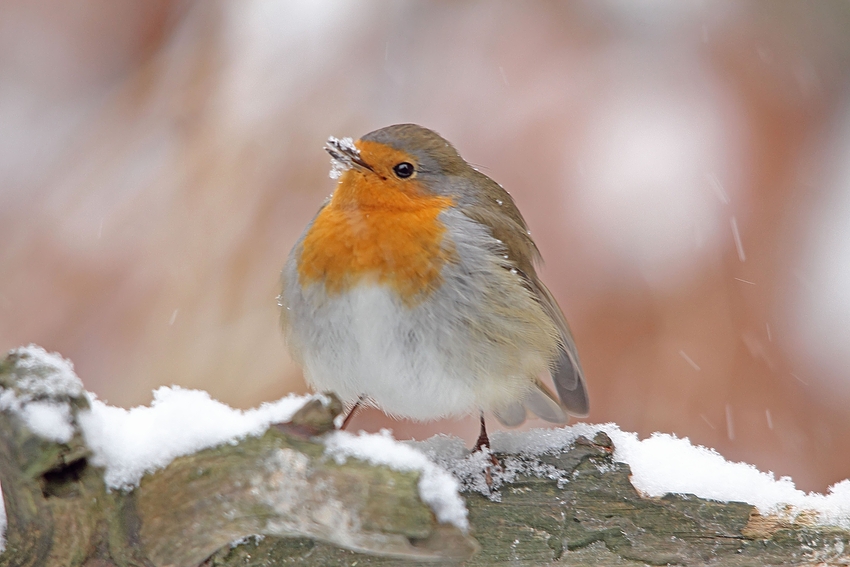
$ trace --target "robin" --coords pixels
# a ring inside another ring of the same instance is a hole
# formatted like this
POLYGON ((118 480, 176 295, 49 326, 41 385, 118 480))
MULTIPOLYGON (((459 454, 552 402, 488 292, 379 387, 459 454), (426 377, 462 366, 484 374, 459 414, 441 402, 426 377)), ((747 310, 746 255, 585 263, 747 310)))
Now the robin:
POLYGON ((291 353, 303 367, 306 380, 318 390, 333 390, 344 403, 353 404, 348 420, 360 403, 369 403, 394 416, 426 420, 480 413, 481 434, 474 449, 489 446, 483 412, 490 412, 507 427, 523 423, 528 411, 549 422, 566 423, 569 414, 586 417, 589 408, 586 386, 571 333, 561 309, 534 269, 541 256, 512 197, 497 183, 468 164, 449 142, 433 131, 414 124, 398 124, 374 131, 357 140, 330 138, 325 149, 331 154, 336 188, 294 246, 282 271, 281 320, 291 353), (539 379, 547 370, 551 373, 557 396, 539 379))

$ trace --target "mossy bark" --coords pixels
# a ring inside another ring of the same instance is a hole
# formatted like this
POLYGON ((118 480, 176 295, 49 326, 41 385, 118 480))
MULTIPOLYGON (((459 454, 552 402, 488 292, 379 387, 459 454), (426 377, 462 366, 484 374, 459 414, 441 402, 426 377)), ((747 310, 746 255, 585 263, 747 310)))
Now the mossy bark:
MULTIPOLYGON (((549 463, 572 473, 569 482, 559 487, 556 481, 526 476, 501 489, 501 501, 495 502, 479 494, 466 495, 473 535, 481 545, 477 555, 457 563, 466 566, 515 566, 558 565, 571 566, 720 565, 725 566, 850 565, 850 532, 835 527, 819 526, 798 517, 798 522, 760 516, 750 504, 707 501, 690 495, 668 495, 662 498, 643 498, 630 483, 628 466, 611 460, 612 444, 602 433, 592 441, 584 439, 559 455, 547 457, 549 463)), ((233 565, 258 566, 271 564, 344 566, 430 565, 420 561, 401 562, 387 558, 370 557, 304 538, 284 540, 268 538, 251 540, 236 548, 219 550, 206 564, 217 567, 233 565)))
MULTIPOLYGON (((850 535, 846 530, 814 524, 810 515, 798 515, 793 522, 783 517, 761 517, 750 504, 713 502, 682 494, 647 499, 631 486, 628 466, 612 461, 613 444, 603 433, 542 459, 569 474, 567 483, 527 476, 501 487, 499 503, 479 494, 466 494, 472 528, 469 536, 435 521, 433 514, 418 498, 417 476, 349 459, 343 466, 323 456, 324 447, 309 437, 327 430, 339 408, 314 403, 287 423, 262 435, 176 459, 167 467, 146 476, 132 492, 107 491, 101 470, 89 463, 89 452, 78 431, 68 443, 48 442, 29 431, 14 409, 0 410, 0 474, 8 518, 6 551, 0 556, 0 566, 148 566, 387 565, 432 565, 436 563, 476 566, 519 565, 850 565, 850 535)), ((32 385, 33 374, 12 357, 0 363, 0 391, 18 392, 21 399, 44 401, 43 397, 19 392, 22 379, 32 385)), ((70 405, 74 414, 88 407, 84 395, 48 400, 70 405)))

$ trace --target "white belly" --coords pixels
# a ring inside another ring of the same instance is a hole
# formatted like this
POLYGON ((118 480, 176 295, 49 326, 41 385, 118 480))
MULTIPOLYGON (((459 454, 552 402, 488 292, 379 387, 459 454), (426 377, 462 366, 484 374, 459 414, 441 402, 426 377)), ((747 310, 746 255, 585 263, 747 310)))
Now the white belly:
POLYGON ((438 336, 440 330, 420 320, 422 312, 408 308, 395 299, 390 291, 378 285, 361 285, 342 295, 335 297, 322 306, 323 313, 315 318, 325 329, 316 332, 330 339, 317 341, 316 347, 302 351, 306 378, 320 391, 332 390, 345 401, 352 401, 364 394, 370 397, 386 412, 415 419, 430 419, 452 415, 463 415, 476 409, 475 378, 459 361, 457 349, 468 347, 458 336, 454 349, 438 336))

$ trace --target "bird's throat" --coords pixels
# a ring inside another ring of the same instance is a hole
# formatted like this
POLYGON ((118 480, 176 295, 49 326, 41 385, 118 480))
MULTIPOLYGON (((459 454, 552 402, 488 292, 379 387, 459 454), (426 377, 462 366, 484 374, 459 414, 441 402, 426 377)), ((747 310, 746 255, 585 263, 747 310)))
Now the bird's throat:
POLYGON ((424 299, 442 283, 441 271, 445 263, 453 261, 454 251, 450 241, 446 238, 446 228, 439 218, 440 213, 454 204, 450 198, 431 195, 421 192, 402 192, 386 185, 379 177, 348 170, 343 176, 332 199, 316 218, 304 238, 298 261, 298 272, 302 285, 322 284, 329 295, 340 294, 357 285, 370 283, 390 286, 406 304, 415 304, 424 299))

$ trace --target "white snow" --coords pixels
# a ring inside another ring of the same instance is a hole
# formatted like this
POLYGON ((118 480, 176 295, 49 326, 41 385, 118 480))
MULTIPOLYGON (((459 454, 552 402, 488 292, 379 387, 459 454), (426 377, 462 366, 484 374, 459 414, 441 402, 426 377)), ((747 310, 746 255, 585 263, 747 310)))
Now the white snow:
POLYGON ((353 155, 359 156, 359 150, 354 144, 353 139, 349 137, 337 138, 332 136, 328 138, 327 147, 335 150, 335 154, 339 154, 342 159, 331 158, 331 168, 329 174, 330 179, 337 179, 346 171, 351 168, 351 160, 344 154, 340 154, 335 148, 340 148, 353 155))
POLYGON ((0 410, 10 411, 17 415, 33 433, 51 441, 68 442, 73 435, 70 405, 64 399, 81 396, 83 392, 82 383, 74 373, 72 363, 56 353, 49 353, 35 344, 10 351, 9 355, 18 356, 14 371, 17 375, 16 390, 8 389, 0 392, 0 410))
POLYGON ((70 407, 67 403, 47 402, 31 402, 22 406, 19 411, 20 416, 30 430, 43 438, 61 443, 66 443, 73 437, 74 429, 72 422, 70 407))
POLYGON ((520 474, 534 475, 557 480, 561 486, 570 481, 569 474, 534 458, 572 446, 580 435, 592 440, 598 431, 606 432, 615 445, 613 460, 630 465, 632 483, 639 492, 651 497, 659 497, 669 493, 692 494, 701 498, 726 502, 733 501, 749 503, 763 514, 777 514, 792 517, 805 511, 817 512, 819 523, 850 528, 850 480, 844 480, 830 487, 827 494, 809 493, 797 489, 789 477, 776 478, 772 473, 760 471, 751 464, 729 462, 714 450, 692 445, 688 439, 658 432, 641 441, 636 434, 620 430, 618 426, 609 423, 601 425, 580 424, 558 429, 539 429, 522 432, 498 432, 491 435, 493 452, 510 454, 503 461, 505 470, 491 469, 492 489, 484 483, 483 468, 490 463, 489 458, 481 453, 474 455, 466 454, 461 439, 438 435, 422 442, 413 443, 435 461, 454 473, 465 490, 477 491, 497 501, 500 497, 497 489, 520 474))
POLYGON ((275 402, 263 404, 258 408, 246 411, 235 409, 211 398, 207 392, 171 386, 154 390, 152 404, 128 410, 107 405, 89 393, 91 410, 79 413, 78 420, 86 441, 93 453, 91 463, 105 468, 106 485, 113 489, 129 489, 136 485, 144 474, 165 467, 175 458, 228 442, 235 443, 243 437, 262 435, 271 423, 286 421, 307 401, 308 397, 291 395, 275 402))
POLYGON ((640 441, 636 434, 624 432, 611 423, 601 427, 611 438, 615 445, 615 459, 629 464, 632 471, 632 483, 640 491, 650 496, 662 496, 667 493, 693 494, 699 497, 713 500, 745 502, 755 506, 761 514, 795 514, 809 510, 817 512, 821 523, 850 528, 850 481, 845 480, 830 487, 827 494, 807 493, 796 488, 790 476, 776 479, 772 472, 763 472, 748 463, 727 461, 714 450, 690 444, 689 439, 658 433, 640 441), (789 504, 794 510, 785 510, 789 504))
MULTIPOLYGON (((130 410, 109 406, 90 395, 92 408, 90 412, 81 412, 78 419, 87 443, 93 452, 92 463, 104 467, 107 486, 114 489, 129 489, 136 485, 144 474, 167 466, 174 458, 228 442, 234 443, 245 436, 263 434, 271 423, 288 420, 309 398, 293 395, 248 411, 233 409, 211 398, 207 392, 171 387, 162 387, 155 391, 151 406, 134 408, 130 410)), ((379 434, 355 436, 345 432, 335 432, 326 437, 327 453, 339 461, 351 456, 399 470, 420 470, 419 492, 423 501, 432 507, 439 521, 467 529, 466 508, 458 493, 458 483, 450 474, 438 467, 417 450, 395 441, 386 431, 379 434)))
POLYGON ((500 487, 514 481, 518 475, 531 475, 556 480, 561 485, 569 480, 569 473, 535 458, 549 451, 556 452, 562 448, 571 446, 579 435, 586 434, 576 427, 555 429, 540 429, 523 432, 495 432, 490 437, 492 450, 500 454, 501 467, 493 467, 489 452, 485 450, 470 455, 462 439, 452 436, 438 435, 421 442, 408 442, 413 446, 424 452, 428 457, 453 474, 458 480, 463 492, 478 492, 496 501, 501 500, 500 487), (490 482, 488 485, 484 471, 489 468, 490 482))
POLYGON ((79 397, 83 391, 82 383, 73 370, 73 363, 57 353, 48 353, 44 348, 31 344, 9 351, 8 355, 15 355, 19 358, 16 363, 17 373, 26 375, 19 378, 17 382, 18 388, 32 398, 39 397, 79 397))
POLYGON ((358 436, 344 431, 337 431, 325 437, 326 453, 335 458, 341 465, 349 456, 378 465, 384 465, 398 471, 417 471, 421 474, 418 487, 421 500, 430 506, 441 523, 451 523, 465 532, 468 528, 467 509, 458 492, 460 487, 458 481, 446 471, 439 467, 420 451, 404 443, 395 440, 388 430, 383 429, 379 434, 368 434, 361 432, 358 436))

